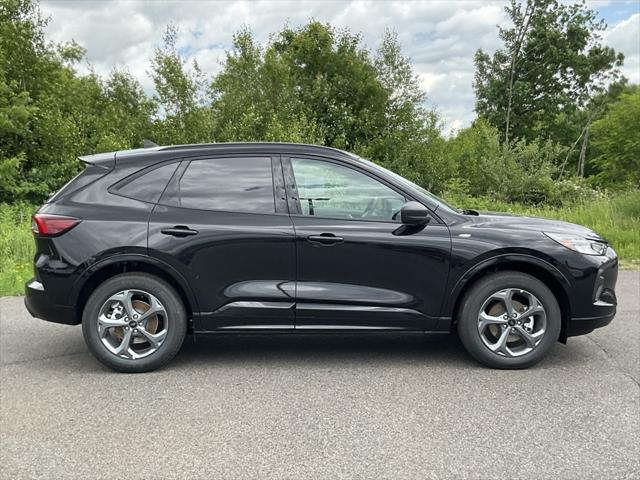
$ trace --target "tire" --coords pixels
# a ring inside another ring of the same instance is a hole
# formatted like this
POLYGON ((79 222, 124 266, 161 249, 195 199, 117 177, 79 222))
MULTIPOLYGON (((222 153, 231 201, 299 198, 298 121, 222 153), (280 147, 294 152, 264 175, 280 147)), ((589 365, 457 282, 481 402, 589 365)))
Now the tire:
POLYGON ((537 363, 548 353, 559 337, 561 328, 561 312, 555 296, 547 286, 536 278, 520 272, 509 271, 491 274, 481 278, 464 296, 459 310, 457 328, 458 334, 465 348, 472 357, 486 366, 501 369, 518 369, 527 368, 537 363), (507 312, 509 302, 514 309, 507 312))
POLYGON ((165 365, 176 355, 183 343, 187 329, 187 318, 184 305, 180 297, 172 287, 157 277, 142 273, 128 273, 115 276, 102 283, 90 296, 84 308, 82 322, 83 335, 88 348, 97 360, 115 371, 127 373, 135 373, 152 371, 165 365), (133 321, 133 317, 139 319, 140 323, 133 321), (120 354, 114 352, 127 348, 120 354), (150 310, 145 317, 145 309, 150 310))

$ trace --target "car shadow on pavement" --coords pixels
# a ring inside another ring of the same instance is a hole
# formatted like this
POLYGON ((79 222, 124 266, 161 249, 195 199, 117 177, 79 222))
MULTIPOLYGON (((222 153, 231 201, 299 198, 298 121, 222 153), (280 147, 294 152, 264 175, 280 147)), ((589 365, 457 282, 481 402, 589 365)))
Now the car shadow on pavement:
MULTIPOLYGON (((271 366, 304 367, 361 366, 400 367, 416 365, 435 368, 487 370, 469 356, 455 334, 426 334, 408 333, 362 334, 343 333, 339 334, 199 334, 195 339, 189 334, 177 356, 157 373, 177 370, 185 372, 195 369, 227 368, 252 366, 267 367, 271 366)), ((112 374, 111 370, 92 358, 86 347, 81 346, 81 337, 66 336, 56 343, 56 353, 39 350, 42 357, 27 359, 18 358, 2 363, 9 365, 17 363, 41 372, 66 371, 70 368, 77 373, 112 374), (74 348, 66 348, 72 343, 74 348)), ((598 356, 599 349, 586 339, 573 340, 569 345, 557 344, 538 368, 568 368, 584 366, 598 356)))
POLYGON ((456 335, 445 334, 387 334, 261 334, 197 335, 195 339, 189 335, 177 357, 171 363, 177 366, 193 365, 203 362, 213 362, 227 364, 240 363, 244 364, 254 362, 261 365, 269 362, 276 364, 285 361, 289 363, 320 364, 335 363, 339 364, 378 361, 386 364, 419 361, 425 363, 471 365, 475 364, 464 350, 456 335))
MULTIPOLYGON (((263 366, 267 364, 279 365, 283 363, 291 365, 342 365, 346 363, 352 365, 378 363, 385 366, 418 363, 425 366, 438 366, 486 369, 469 357, 456 334, 439 334, 387 333, 383 334, 244 334, 212 335, 200 334, 195 338, 188 336, 180 352, 167 368, 186 368, 201 364, 228 366, 254 364, 263 366)), ((593 359, 594 349, 586 340, 574 341, 570 345, 556 344, 546 359, 539 366, 543 368, 569 368, 573 365, 583 365, 593 359)))

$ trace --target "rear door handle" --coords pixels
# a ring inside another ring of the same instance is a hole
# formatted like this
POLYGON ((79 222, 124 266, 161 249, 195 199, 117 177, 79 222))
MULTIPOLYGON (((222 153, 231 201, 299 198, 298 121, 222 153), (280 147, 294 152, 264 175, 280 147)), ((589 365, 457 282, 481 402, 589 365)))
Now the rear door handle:
POLYGON ((161 233, 167 235, 178 237, 183 237, 190 236, 198 234, 198 231, 190 228, 186 226, 178 225, 171 228, 167 228, 161 229, 161 233))
POLYGON ((328 246, 341 243, 345 240, 341 237, 338 237, 333 234, 329 233, 324 233, 320 235, 311 235, 307 237, 307 240, 312 243, 324 245, 328 246))

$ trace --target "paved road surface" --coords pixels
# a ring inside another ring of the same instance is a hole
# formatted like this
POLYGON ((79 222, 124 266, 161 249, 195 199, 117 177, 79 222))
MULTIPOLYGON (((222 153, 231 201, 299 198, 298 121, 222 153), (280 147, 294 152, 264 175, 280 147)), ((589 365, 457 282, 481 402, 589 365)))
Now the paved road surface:
POLYGON ((620 314, 609 327, 555 347, 548 359, 529 371, 496 371, 483 368, 471 361, 457 341, 449 336, 246 336, 199 338, 197 345, 187 344, 168 369, 144 375, 114 374, 92 359, 83 343, 80 328, 54 325, 28 317, 20 298, 0 298, 0 478, 86 479, 219 478, 239 479, 436 478, 518 478, 607 479, 640 478, 640 272, 623 271, 619 281, 620 314))

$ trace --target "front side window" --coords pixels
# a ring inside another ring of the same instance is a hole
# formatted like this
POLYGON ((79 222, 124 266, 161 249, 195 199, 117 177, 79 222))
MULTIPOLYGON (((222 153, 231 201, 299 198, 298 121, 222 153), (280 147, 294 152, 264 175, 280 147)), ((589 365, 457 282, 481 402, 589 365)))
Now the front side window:
POLYGON ((191 161, 179 182, 177 195, 179 206, 186 208, 211 210, 245 212, 252 213, 275 213, 271 160, 269 157, 259 157, 239 158, 216 158, 191 161))
POLYGON ((301 210, 304 215, 315 216, 375 220, 393 221, 397 219, 398 213, 405 202, 404 196, 369 176, 347 167, 323 161, 291 158, 291 162, 296 182, 301 210))

